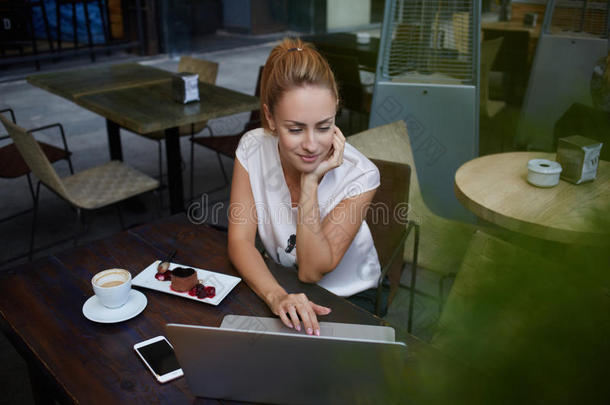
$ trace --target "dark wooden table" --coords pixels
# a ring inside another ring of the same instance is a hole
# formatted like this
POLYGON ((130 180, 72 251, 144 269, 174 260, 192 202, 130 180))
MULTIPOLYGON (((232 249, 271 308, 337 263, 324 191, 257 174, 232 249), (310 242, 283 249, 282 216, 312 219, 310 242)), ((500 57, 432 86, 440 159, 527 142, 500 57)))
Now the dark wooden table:
MULTIPOLYGON (((135 343, 164 333, 164 325, 171 322, 219 327, 224 316, 230 314, 273 316, 267 307, 243 281, 216 307, 151 290, 139 289, 148 297, 148 305, 138 317, 116 324, 101 324, 87 320, 82 313, 82 305, 92 294, 90 279, 95 273, 107 268, 118 267, 128 269, 134 276, 156 259, 175 248, 178 252, 176 262, 233 275, 238 275, 228 260, 225 234, 204 225, 192 225, 182 214, 117 235, 0 273, 0 320, 3 330, 28 363, 36 398, 45 404, 53 393, 66 403, 108 404, 163 403, 174 404, 220 402, 192 397, 184 378, 159 385, 132 350, 135 343)), ((292 271, 272 265, 272 271, 288 291, 304 291, 313 300, 334 310, 323 320, 367 324, 381 324, 380 319, 317 286, 300 283, 292 271)))
POLYGON ((75 101, 78 97, 88 94, 140 86, 171 80, 172 73, 168 71, 134 63, 123 63, 98 67, 90 67, 79 69, 73 69, 49 73, 35 74, 27 77, 27 82, 71 101, 75 101))
POLYGON ((181 155, 179 143, 179 126, 252 110, 259 107, 258 98, 214 85, 200 83, 199 88, 201 101, 184 105, 174 101, 171 92, 171 72, 135 63, 129 63, 103 67, 80 69, 43 74, 32 75, 27 78, 29 83, 72 101, 81 106, 106 118, 110 155, 111 159, 122 160, 122 150, 120 136, 120 127, 139 133, 159 131, 165 132, 170 209, 172 213, 184 211, 183 186, 181 168, 181 155))
POLYGON ((379 38, 371 37, 369 42, 365 44, 361 44, 357 42, 357 35, 350 33, 329 33, 327 34, 312 35, 303 37, 303 40, 313 43, 320 51, 341 55, 347 55, 356 56, 359 64, 363 66, 368 70, 374 72, 376 68, 380 42, 379 38))

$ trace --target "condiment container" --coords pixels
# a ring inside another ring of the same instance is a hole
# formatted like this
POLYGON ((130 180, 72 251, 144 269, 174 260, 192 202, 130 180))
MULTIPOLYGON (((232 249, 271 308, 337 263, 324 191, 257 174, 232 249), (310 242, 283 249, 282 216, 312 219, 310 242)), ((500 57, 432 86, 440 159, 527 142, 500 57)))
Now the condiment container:
POLYGON ((176 101, 183 104, 200 100, 198 88, 198 74, 187 72, 182 72, 174 75, 172 81, 173 96, 176 101))
POLYGON ((556 162, 544 159, 533 159, 528 162, 528 174, 527 179, 529 183, 539 187, 552 187, 558 184, 562 168, 560 164, 556 162))
POLYGON ((599 156, 603 144, 598 141, 578 135, 574 135, 567 137, 558 139, 557 160, 563 168, 561 178, 566 181, 577 184, 595 179, 599 162, 599 156))

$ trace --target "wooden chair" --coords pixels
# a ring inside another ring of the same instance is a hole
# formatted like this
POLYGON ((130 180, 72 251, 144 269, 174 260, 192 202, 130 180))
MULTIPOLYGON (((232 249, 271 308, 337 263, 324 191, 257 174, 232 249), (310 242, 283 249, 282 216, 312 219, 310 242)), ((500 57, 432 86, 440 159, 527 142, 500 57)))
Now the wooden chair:
MULTIPOLYGON (((181 56, 178 66, 178 72, 189 72, 199 74, 198 80, 205 83, 215 84, 219 67, 218 63, 190 57, 186 56, 181 56)), ((162 141, 166 138, 163 130, 154 132, 142 134, 137 134, 157 142, 158 146, 159 176, 161 180, 163 175, 162 152, 162 141)), ((192 140, 194 135, 206 129, 212 133, 211 128, 207 125, 207 121, 203 121, 192 124, 180 126, 179 131, 180 136, 190 136, 192 140)))
MULTIPOLYGON (((464 253, 475 228, 470 225, 441 217, 433 213, 426 205, 421 194, 417 171, 405 122, 399 121, 375 128, 351 136, 346 140, 370 159, 379 159, 406 164, 410 165, 412 174, 410 185, 410 218, 421 227, 421 234, 418 246, 417 265, 439 276, 438 298, 415 289, 417 267, 412 266, 412 275, 410 288, 410 308, 413 308, 414 292, 423 295, 439 300, 439 314, 442 309, 444 297, 444 281, 455 276, 461 264, 464 253)), ((413 245, 407 244, 404 256, 406 260, 414 256, 413 245)), ((412 317, 409 316, 409 331, 412 325, 412 317)))
MULTIPOLYGON (((210 129, 210 136, 191 137, 191 178, 190 182, 191 194, 191 200, 193 200, 194 186, 194 145, 197 144, 212 150, 216 152, 219 165, 221 169, 225 183, 223 187, 229 185, 229 180, 227 175, 220 154, 235 159, 235 153, 242 135, 251 130, 261 126, 261 121, 260 110, 252 110, 250 114, 249 120, 245 125, 242 131, 236 134, 215 136, 210 129)), ((260 97, 260 83, 264 66, 260 66, 255 89, 255 96, 260 97)))
POLYGON ((490 72, 503 41, 502 37, 493 39, 482 41, 481 46, 480 88, 480 113, 481 117, 489 118, 493 117, 506 107, 506 102, 497 100, 489 100, 489 78, 490 72))
MULTIPOLYGON (((30 260, 33 253, 40 187, 41 183, 75 208, 77 223, 81 223, 83 211, 96 210, 115 204, 135 196, 151 191, 155 191, 159 186, 158 181, 118 161, 112 161, 63 178, 59 177, 40 146, 34 139, 32 135, 0 114, 0 119, 15 144, 17 149, 33 173, 39 179, 34 195, 33 219, 30 243, 30 260)), ((123 224, 119 208, 119 218, 122 226, 123 224)))
MULTIPOLYGON (((23 159, 17 149, 15 143, 11 143, 0 147, 0 178, 11 179, 17 178, 25 175, 27 179, 30 192, 34 201, 34 190, 31 179, 30 170, 27 164, 23 159)), ((58 128, 62 139, 63 149, 43 142, 37 142, 51 164, 60 160, 65 160, 68 162, 70 173, 74 174, 71 159, 71 153, 68 148, 62 124, 57 123, 28 130, 31 133, 52 128, 58 128)), ((31 208, 0 219, 0 223, 20 215, 30 212, 31 208)), ((15 115, 12 109, 9 108, 0 110, 0 114, 5 113, 9 113, 12 121, 16 125, 15 115)), ((2 135, 0 140, 8 139, 9 135, 2 135)))
POLYGON ((352 132, 352 113, 356 113, 361 117, 368 118, 370 112, 372 97, 372 89, 368 86, 363 85, 361 81, 358 59, 354 56, 348 55, 339 55, 321 51, 322 55, 326 58, 335 76, 339 89, 341 105, 349 111, 349 120, 350 132, 352 132))
MULTIPOLYGON (((375 159, 371 159, 380 171, 381 183, 376 192, 372 203, 367 212, 366 221, 373 237, 382 270, 378 282, 375 309, 376 315, 381 316, 391 304, 398 290, 404 267, 404 257, 405 243, 411 231, 415 230, 414 243, 417 244, 419 240, 419 226, 414 222, 407 219, 411 170, 410 166, 405 164, 375 159), (385 309, 382 297, 383 288, 389 286, 389 293, 385 309)), ((413 251, 413 263, 417 263, 417 246, 413 251)))

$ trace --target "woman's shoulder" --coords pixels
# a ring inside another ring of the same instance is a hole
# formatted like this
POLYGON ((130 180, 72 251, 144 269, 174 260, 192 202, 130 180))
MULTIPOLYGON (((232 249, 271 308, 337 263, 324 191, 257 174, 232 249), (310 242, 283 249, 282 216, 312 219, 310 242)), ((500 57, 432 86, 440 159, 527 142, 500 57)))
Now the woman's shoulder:
POLYGON ((247 132, 242 136, 240 140, 239 147, 247 148, 249 149, 266 141, 273 138, 262 127, 260 128, 253 129, 247 132))
POLYGON ((241 138, 236 151, 236 156, 240 162, 247 170, 251 162, 248 162, 256 156, 260 156, 264 158, 263 156, 273 150, 272 146, 274 142, 273 136, 268 134, 263 128, 256 128, 245 133, 241 138))
POLYGON ((343 157, 343 164, 336 169, 332 177, 333 180, 328 183, 337 192, 342 192, 339 190, 347 190, 348 195, 356 195, 378 187, 380 183, 380 176, 378 168, 365 156, 350 144, 346 142, 343 157))
POLYGON ((346 170, 355 174, 360 173, 379 173, 378 169, 375 164, 353 146, 346 142, 344 152, 344 164, 346 170))

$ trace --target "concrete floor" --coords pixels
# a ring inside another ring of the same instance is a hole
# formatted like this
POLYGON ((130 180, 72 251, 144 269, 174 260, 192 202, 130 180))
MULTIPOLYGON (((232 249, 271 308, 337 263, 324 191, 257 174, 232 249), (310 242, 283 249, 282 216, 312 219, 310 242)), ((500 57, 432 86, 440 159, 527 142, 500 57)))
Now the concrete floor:
MULTIPOLYGON (((15 111, 19 126, 31 128, 59 121, 64 125, 69 146, 72 151, 74 168, 77 172, 109 160, 105 119, 68 101, 26 83, 24 77, 28 69, 9 72, 0 77, 0 109, 10 107, 15 111)), ((264 63, 275 42, 271 42, 223 50, 192 54, 196 57, 219 62, 218 85, 253 95, 259 66, 264 63)), ((73 242, 55 243, 72 235, 74 213, 66 203, 45 189, 40 196, 39 219, 36 234, 36 246, 55 245, 38 251, 34 257, 43 257, 71 246, 73 242)), ((0 404, 30 404, 32 400, 25 364, 0 333, 0 361, 4 366, 0 372, 0 404)), ((11 259, 27 253, 32 215, 26 214, 0 224, 0 271, 26 261, 25 257, 11 259)), ((123 161, 152 176, 158 175, 157 143, 122 130, 123 161)), ((195 183, 196 195, 223 185, 222 176, 214 153, 199 147, 195 151, 195 183)), ((0 178, 0 211, 3 217, 31 206, 32 202, 25 178, 9 180, 0 178)), ((87 234, 78 241, 82 243, 107 237, 121 230, 115 209, 97 212, 89 218, 91 222, 87 234)), ((425 339, 431 337, 437 317, 437 303, 418 296, 415 307, 415 334, 425 339)), ((215 134, 227 134, 241 131, 249 116, 249 112, 214 120, 209 123, 215 134)), ((408 294, 405 290, 400 293, 388 315, 388 320, 396 326, 399 335, 404 332, 407 322, 408 294)), ((143 212, 123 211, 127 227, 138 225, 155 219, 155 198, 151 195, 140 199, 147 209, 143 212)), ((101 60, 96 64, 130 60, 172 71, 176 71, 178 60, 163 56, 152 58, 134 58, 130 56, 120 55, 108 60, 101 60)), ((203 202, 209 205, 220 202, 225 208, 228 204, 229 191, 228 187, 216 192, 202 195, 203 202)), ((190 150, 189 143, 185 138, 181 143, 184 166, 185 193, 188 197, 190 150)), ((418 278, 419 287, 432 292, 436 291, 435 276, 420 271, 418 278)), ((50 131, 37 134, 38 139, 51 143, 59 142, 58 135, 50 131)), ((61 177, 69 173, 66 162, 59 162, 54 165, 61 177)), ((167 194, 163 193, 163 215, 169 215, 167 194)), ((224 164, 230 176, 233 161, 224 158, 224 164)), ((219 224, 226 224, 226 210, 216 219, 219 224)), ((409 273, 408 268, 402 279, 408 281, 409 273)), ((1 146, 8 141, 0 141, 1 146)))

